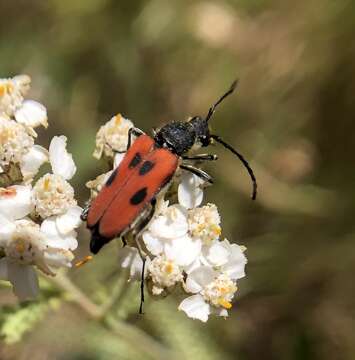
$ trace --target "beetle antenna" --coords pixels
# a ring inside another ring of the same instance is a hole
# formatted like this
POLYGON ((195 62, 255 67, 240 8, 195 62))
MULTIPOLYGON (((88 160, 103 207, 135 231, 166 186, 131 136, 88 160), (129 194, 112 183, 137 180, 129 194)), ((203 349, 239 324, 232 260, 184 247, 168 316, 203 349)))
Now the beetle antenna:
POLYGON ((243 164, 247 170, 249 174, 252 181, 253 186, 252 193, 252 197, 251 195, 252 200, 256 200, 257 190, 257 183, 256 178, 249 164, 245 158, 237 151, 230 145, 224 141, 223 141, 221 137, 217 135, 211 135, 210 137, 215 140, 221 144, 226 148, 229 150, 238 157, 243 164))
POLYGON ((214 105, 210 108, 206 117, 205 121, 208 122, 210 118, 211 118, 217 107, 226 97, 233 93, 238 83, 238 79, 234 81, 227 92, 222 95, 214 105))

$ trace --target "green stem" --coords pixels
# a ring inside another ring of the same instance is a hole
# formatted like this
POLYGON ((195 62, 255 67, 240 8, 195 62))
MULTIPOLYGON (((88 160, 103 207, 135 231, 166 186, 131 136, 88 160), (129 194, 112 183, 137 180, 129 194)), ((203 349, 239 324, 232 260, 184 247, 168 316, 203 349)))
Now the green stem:
POLYGON ((96 304, 84 293, 63 273, 59 273, 54 277, 50 278, 51 282, 55 284, 60 289, 66 292, 70 300, 77 304, 78 306, 88 314, 90 318, 100 323, 109 330, 131 345, 133 347, 139 351, 150 356, 153 359, 159 360, 172 359, 177 359, 177 356, 171 351, 165 348, 139 328, 124 322, 119 321, 107 313, 112 304, 110 301, 101 307, 96 304))

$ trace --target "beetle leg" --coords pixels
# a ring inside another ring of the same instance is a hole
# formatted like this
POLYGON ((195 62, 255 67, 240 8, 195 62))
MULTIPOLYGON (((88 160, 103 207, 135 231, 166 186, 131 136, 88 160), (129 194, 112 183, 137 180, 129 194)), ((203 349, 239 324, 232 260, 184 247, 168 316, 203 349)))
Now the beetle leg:
POLYGON ((124 247, 127 245, 127 241, 126 241, 124 236, 121 237, 121 238, 123 246, 124 247))
POLYGON ((191 165, 183 164, 182 165, 181 163, 180 168, 190 172, 197 176, 206 182, 213 184, 213 180, 211 176, 202 170, 191 165))
POLYGON ((129 129, 128 134, 127 150, 126 150, 127 152, 132 143, 132 135, 135 135, 133 136, 138 137, 144 134, 144 132, 138 128, 134 127, 133 127, 129 129))
POLYGON ((90 209, 91 204, 89 203, 91 202, 87 202, 84 207, 80 216, 80 217, 82 221, 86 221, 88 216, 88 213, 90 209))
POLYGON ((145 279, 144 276, 145 270, 146 256, 144 252, 141 247, 141 245, 139 242, 139 237, 141 233, 146 226, 150 221, 154 215, 155 211, 156 203, 156 199, 154 198, 151 202, 151 209, 150 209, 148 214, 144 216, 136 226, 132 233, 133 236, 137 245, 138 250, 143 262, 142 268, 141 283, 140 290, 141 288, 141 298, 139 310, 139 314, 143 314, 144 292, 144 283, 145 279))
POLYGON ((182 159, 185 160, 194 160, 209 161, 213 161, 218 160, 218 156, 213 154, 195 154, 197 155, 189 156, 182 156, 182 159))

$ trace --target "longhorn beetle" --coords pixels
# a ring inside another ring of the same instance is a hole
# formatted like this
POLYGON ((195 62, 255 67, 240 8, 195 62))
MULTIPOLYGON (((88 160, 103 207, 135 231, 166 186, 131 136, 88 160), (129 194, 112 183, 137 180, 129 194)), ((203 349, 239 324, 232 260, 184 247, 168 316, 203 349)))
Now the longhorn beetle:
MULTIPOLYGON (((211 133, 209 127, 209 122, 217 107, 224 99, 234 91, 238 81, 234 81, 228 91, 222 95, 210 109, 205 117, 195 116, 186 122, 176 121, 167 124, 154 133, 152 138, 137 128, 130 128, 128 135, 127 152, 118 167, 114 169, 103 188, 89 206, 83 211, 82 218, 87 221, 87 226, 91 232, 90 251, 96 255, 102 247, 114 238, 119 237, 123 238, 130 230, 135 238, 148 223, 154 214, 156 198, 161 191, 168 186, 178 168, 188 171, 196 175, 208 183, 213 183, 212 179, 206 172, 186 162, 195 160, 204 161, 216 161, 218 156, 210 154, 200 154, 192 155, 188 154, 191 149, 197 145, 201 147, 207 147, 215 140, 238 157, 247 170, 252 181, 252 199, 256 199, 257 189, 256 179, 252 170, 248 163, 241 154, 219 136, 211 133), (137 137, 132 145, 132 136, 137 137)), ((143 264, 142 281, 144 272, 143 264)))

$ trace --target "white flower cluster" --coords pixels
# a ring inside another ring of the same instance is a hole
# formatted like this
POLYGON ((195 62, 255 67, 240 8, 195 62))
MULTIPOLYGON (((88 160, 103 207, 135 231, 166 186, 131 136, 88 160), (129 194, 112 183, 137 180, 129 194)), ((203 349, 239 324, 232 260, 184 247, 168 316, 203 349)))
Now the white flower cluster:
POLYGON ((77 235, 75 229, 80 223, 80 216, 82 209, 78 206, 74 196, 74 190, 68 182, 74 175, 77 170, 71 155, 66 150, 66 136, 53 137, 48 151, 41 146, 35 144, 36 134, 35 128, 41 125, 47 127, 47 112, 45 107, 39 103, 32 100, 24 100, 25 95, 29 89, 30 79, 26 74, 9 79, 0 79, 0 267, 0 279, 10 281, 13 286, 14 292, 22 301, 36 296, 38 292, 38 279, 34 267, 49 275, 55 275, 56 270, 61 267, 70 267, 73 256, 72 252, 77 246, 77 235), (36 179, 40 167, 46 162, 50 163, 53 172, 36 179), (17 169, 17 176, 13 177, 13 169, 17 169))
MULTIPOLYGON (((183 311, 191 318, 206 322, 210 314, 215 314, 224 317, 228 316, 228 311, 232 306, 232 301, 237 289, 237 280, 245 276, 245 267, 247 260, 244 254, 245 248, 236 244, 231 244, 227 239, 221 240, 221 221, 216 205, 212 204, 201 206, 203 199, 203 181, 195 175, 183 171, 175 180, 178 184, 178 203, 171 204, 169 200, 169 192, 159 196, 154 216, 142 233, 139 240, 146 255, 145 278, 152 296, 166 296, 179 286, 184 292, 190 294, 180 304, 178 308, 183 311)), ((95 156, 100 157, 105 148, 110 150, 105 156, 113 156, 112 149, 118 147, 121 152, 127 143, 128 128, 133 126, 132 122, 118 115, 101 128, 97 135, 95 156)), ((143 261, 133 242, 120 250, 119 262, 122 267, 128 269, 130 274, 130 280, 140 280, 142 276, 143 261)), ((90 182, 86 185, 93 191, 93 196, 99 191, 110 173, 99 176, 96 180, 90 182)), ((122 154, 117 154, 115 160, 116 167, 122 158, 122 154)))

